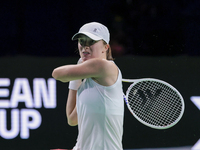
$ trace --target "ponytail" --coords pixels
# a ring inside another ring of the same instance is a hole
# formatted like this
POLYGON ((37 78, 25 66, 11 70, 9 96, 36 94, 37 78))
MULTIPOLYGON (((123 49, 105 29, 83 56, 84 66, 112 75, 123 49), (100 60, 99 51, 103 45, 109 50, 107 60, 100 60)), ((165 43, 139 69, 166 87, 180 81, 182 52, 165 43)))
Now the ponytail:
MULTIPOLYGON (((112 56, 112 53, 110 45, 108 43, 109 46, 106 54, 107 60, 114 60, 112 56)), ((104 41, 103 41, 105 45, 108 44, 104 41)))

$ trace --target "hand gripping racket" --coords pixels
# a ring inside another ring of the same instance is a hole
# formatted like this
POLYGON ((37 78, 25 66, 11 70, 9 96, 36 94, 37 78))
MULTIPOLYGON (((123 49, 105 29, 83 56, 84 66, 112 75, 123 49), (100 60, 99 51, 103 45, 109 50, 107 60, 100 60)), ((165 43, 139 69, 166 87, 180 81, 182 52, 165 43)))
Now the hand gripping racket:
POLYGON ((149 78, 145 78, 143 79, 139 79, 135 80, 131 79, 122 79, 123 82, 133 82, 129 87, 124 98, 128 108, 135 118, 139 121, 145 125, 155 129, 166 129, 171 127, 175 125, 181 118, 184 112, 185 106, 183 98, 177 89, 176 89, 171 85, 161 80, 149 78))

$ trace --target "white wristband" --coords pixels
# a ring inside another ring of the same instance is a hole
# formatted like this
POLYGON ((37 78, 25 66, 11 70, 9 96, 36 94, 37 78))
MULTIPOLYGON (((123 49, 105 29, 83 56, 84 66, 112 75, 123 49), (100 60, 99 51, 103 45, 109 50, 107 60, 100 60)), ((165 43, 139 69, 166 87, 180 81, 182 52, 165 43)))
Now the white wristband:
POLYGON ((67 88, 74 90, 78 90, 78 89, 82 82, 81 80, 74 80, 69 82, 69 87, 67 88))

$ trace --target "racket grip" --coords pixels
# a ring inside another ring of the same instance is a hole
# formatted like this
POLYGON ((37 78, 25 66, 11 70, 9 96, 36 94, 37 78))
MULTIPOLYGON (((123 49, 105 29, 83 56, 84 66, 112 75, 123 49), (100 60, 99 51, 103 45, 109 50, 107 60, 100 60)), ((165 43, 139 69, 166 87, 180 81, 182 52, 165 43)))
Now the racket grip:
POLYGON ((125 99, 126 104, 128 104, 128 102, 125 95, 123 95, 124 101, 125 99))

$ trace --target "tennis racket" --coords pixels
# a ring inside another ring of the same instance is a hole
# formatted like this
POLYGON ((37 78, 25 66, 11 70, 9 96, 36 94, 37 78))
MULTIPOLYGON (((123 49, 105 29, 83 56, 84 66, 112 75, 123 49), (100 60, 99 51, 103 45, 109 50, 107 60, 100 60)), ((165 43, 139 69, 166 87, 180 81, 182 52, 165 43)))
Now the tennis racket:
POLYGON ((182 116, 184 112, 185 106, 183 98, 177 89, 176 89, 171 85, 161 80, 150 78, 146 78, 142 79, 138 79, 136 80, 130 79, 122 79, 123 82, 133 82, 129 87, 127 90, 126 95, 124 95, 124 99, 126 103, 128 108, 133 115, 137 120, 145 125, 155 129, 166 129, 171 127, 178 123, 182 116))

